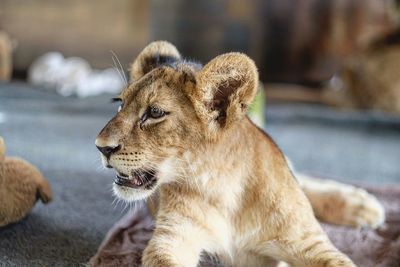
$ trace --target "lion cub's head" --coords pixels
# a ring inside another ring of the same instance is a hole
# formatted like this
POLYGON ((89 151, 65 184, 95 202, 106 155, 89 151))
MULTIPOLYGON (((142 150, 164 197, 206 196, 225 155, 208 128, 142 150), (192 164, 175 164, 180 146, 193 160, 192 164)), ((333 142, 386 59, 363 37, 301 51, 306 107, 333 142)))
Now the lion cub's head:
POLYGON ((142 51, 134 62, 131 69, 131 84, 115 99, 122 102, 116 114, 101 131, 96 140, 96 145, 101 152, 104 165, 116 169, 117 177, 113 188, 120 197, 131 201, 146 198, 161 184, 175 181, 177 172, 181 166, 182 156, 185 152, 194 152, 203 145, 218 141, 224 134, 234 129, 234 125, 245 117, 246 111, 256 92, 258 77, 256 67, 251 59, 241 53, 229 53, 216 57, 203 67, 196 63, 183 60, 175 47, 166 41, 152 42, 142 51))

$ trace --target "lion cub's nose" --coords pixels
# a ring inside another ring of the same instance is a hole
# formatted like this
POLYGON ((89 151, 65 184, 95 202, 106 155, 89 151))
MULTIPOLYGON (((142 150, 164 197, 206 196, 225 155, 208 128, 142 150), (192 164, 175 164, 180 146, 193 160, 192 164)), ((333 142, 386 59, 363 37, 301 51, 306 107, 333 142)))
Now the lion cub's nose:
POLYGON ((114 146, 103 146, 105 147, 97 146, 96 144, 96 146, 101 153, 106 157, 109 158, 111 154, 117 152, 121 147, 120 145, 114 146))
POLYGON ((98 136, 95 141, 95 144, 99 151, 107 158, 108 158, 112 155, 111 154, 116 152, 121 149, 121 145, 115 140, 111 140, 106 138, 102 138, 101 136, 98 136))

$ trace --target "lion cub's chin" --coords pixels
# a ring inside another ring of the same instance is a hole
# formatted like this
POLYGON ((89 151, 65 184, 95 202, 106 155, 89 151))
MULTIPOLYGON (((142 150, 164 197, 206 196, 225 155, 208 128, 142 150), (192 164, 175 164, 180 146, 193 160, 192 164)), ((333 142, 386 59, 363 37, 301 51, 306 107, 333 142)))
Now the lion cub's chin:
POLYGON ((148 189, 150 190, 142 189, 136 189, 118 185, 114 183, 113 186, 113 190, 115 195, 120 198, 124 200, 129 202, 133 202, 143 200, 149 197, 154 191, 154 189, 148 189))

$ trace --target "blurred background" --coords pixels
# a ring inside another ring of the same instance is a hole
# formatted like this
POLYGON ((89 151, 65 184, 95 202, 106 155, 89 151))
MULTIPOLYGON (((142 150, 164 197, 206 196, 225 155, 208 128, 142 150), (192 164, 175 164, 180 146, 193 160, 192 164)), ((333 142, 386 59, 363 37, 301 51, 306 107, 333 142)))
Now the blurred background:
POLYGON ((198 1, 190 2, 181 0, 163 1, 159 0, 75 1, 51 1, 47 0, 23 1, 1 1, 0 17, 1 43, 1 79, 6 80, 12 78, 27 79, 29 69, 38 58, 51 51, 59 52, 65 57, 81 57, 95 69, 104 69, 113 66, 112 54, 118 57, 124 71, 144 46, 153 40, 163 39, 174 43, 187 58, 206 62, 215 56, 228 51, 241 51, 251 56, 257 62, 262 82, 272 83, 267 93, 274 99, 316 102, 339 106, 373 109, 400 112, 400 105, 398 101, 396 71, 389 67, 397 63, 398 54, 396 48, 399 37, 398 29, 399 17, 398 0, 240 0, 198 1), (381 72, 385 72, 387 77, 381 77, 381 72), (389 57, 393 63, 387 61, 389 57))
POLYGON ((18 155, 37 165, 49 180, 53 188, 55 199, 49 206, 37 205, 31 215, 21 223, 0 231, 0 261, 20 266, 37 266, 71 265, 84 263, 93 254, 109 227, 129 209, 120 204, 113 204, 111 189, 114 174, 101 168, 94 142, 97 133, 116 111, 117 105, 109 104, 109 99, 124 87, 124 76, 135 57, 150 41, 163 39, 175 44, 184 57, 205 63, 219 54, 231 51, 241 51, 253 58, 259 69, 261 82, 259 103, 255 115, 300 171, 322 177, 360 184, 395 184, 400 182, 400 58, 399 1, 391 0, 212 0, 195 1, 175 0, 164 1, 158 0, 31 0, 0 0, 0 135, 4 137, 9 155, 18 155))

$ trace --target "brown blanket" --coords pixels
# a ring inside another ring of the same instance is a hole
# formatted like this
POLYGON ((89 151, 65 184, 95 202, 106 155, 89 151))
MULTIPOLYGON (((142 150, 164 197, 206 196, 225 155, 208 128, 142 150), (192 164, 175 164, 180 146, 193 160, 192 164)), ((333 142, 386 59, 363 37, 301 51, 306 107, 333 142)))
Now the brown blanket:
MULTIPOLYGON (((400 267, 400 186, 385 186, 387 187, 365 188, 370 192, 376 195, 385 206, 387 219, 384 225, 377 230, 371 230, 363 229, 359 230, 348 227, 322 224, 334 244, 343 252, 348 255, 358 266, 367 267, 375 267, 379 266, 392 267, 400 267)), ((154 225, 145 207, 143 207, 129 213, 110 230, 100 247, 96 255, 91 258, 89 264, 91 266, 140 266, 140 261, 142 252, 151 236, 154 225)), ((201 266, 222 266, 215 263, 205 263, 201 266)))

